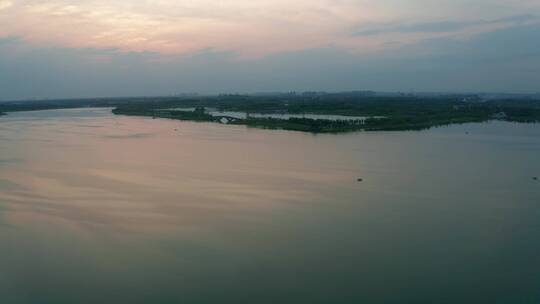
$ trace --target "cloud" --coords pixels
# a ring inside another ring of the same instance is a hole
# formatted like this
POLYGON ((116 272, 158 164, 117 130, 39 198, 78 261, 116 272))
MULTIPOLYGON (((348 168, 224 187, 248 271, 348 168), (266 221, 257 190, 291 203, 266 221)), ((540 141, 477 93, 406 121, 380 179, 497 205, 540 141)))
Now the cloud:
POLYGON ((461 30, 469 26, 472 22, 464 22, 442 21, 434 22, 421 23, 383 27, 382 28, 364 29, 353 34, 355 35, 362 36, 377 35, 387 33, 394 33, 398 32, 402 33, 409 32, 435 33, 444 32, 451 32, 461 30))
POLYGON ((450 90, 537 91, 539 65, 538 44, 540 0, 315 0, 230 0, 226 1, 200 0, 158 0, 146 1, 124 0, 0 0, 0 99, 145 95, 163 95, 197 91, 205 93, 293 90, 339 90, 362 89, 389 90, 450 90))
POLYGON ((0 0, 0 11, 11 7, 14 4, 10 1, 6 0, 2 0, 1 2, 0 0))
POLYGON ((470 38, 443 37, 424 40, 418 43, 398 46, 370 54, 359 54, 340 47, 331 46, 277 53, 260 58, 238 60, 236 52, 207 49, 191 54, 169 55, 147 52, 126 52, 110 49, 36 48, 21 40, 9 39, 0 44, 0 99, 115 96, 151 96, 176 94, 181 92, 226 93, 234 92, 326 90, 331 91, 368 89, 384 91, 446 91, 537 92, 540 79, 540 41, 537 37, 540 30, 540 24, 527 24, 480 34, 470 38))
POLYGON ((355 4, 355 1, 305 0, 293 2, 281 0, 262 0, 256 1, 232 0, 222 3, 208 0, 190 1, 186 0, 174 1, 170 0, 152 1, 109 1, 89 0, 81 1, 53 0, 49 1, 21 0, 13 9, 10 15, 3 16, 0 32, 6 35, 15 35, 32 42, 45 43, 74 47, 109 47, 132 51, 157 51, 165 53, 185 53, 207 48, 216 48, 226 50, 235 50, 245 53, 267 53, 315 46, 332 42, 336 33, 346 24, 369 13, 370 8, 355 4))
POLYGON ((517 20, 504 19, 531 13, 540 13, 540 6, 534 0, 478 0, 473 3, 463 0, 441 0, 436 2, 423 0, 252 0, 231 0, 218 2, 210 0, 161 0, 145 1, 123 0, 47 0, 0 0, 0 36, 16 36, 34 45, 80 48, 111 48, 126 51, 145 51, 169 54, 185 54, 211 48, 222 51, 232 51, 244 57, 259 57, 277 53, 329 46, 337 46, 364 53, 376 52, 389 47, 436 37, 446 33, 452 33, 463 36, 494 30, 518 22, 517 20), (500 22, 476 22, 479 20, 500 20, 500 22))
POLYGON ((445 21, 421 22, 414 23, 394 24, 379 25, 372 27, 363 25, 361 30, 352 31, 352 36, 370 36, 387 34, 392 33, 446 33, 457 32, 477 27, 496 26, 514 26, 523 24, 540 22, 540 18, 536 16, 527 14, 528 15, 523 15, 511 16, 493 20, 473 20, 453 21, 449 20, 445 21))

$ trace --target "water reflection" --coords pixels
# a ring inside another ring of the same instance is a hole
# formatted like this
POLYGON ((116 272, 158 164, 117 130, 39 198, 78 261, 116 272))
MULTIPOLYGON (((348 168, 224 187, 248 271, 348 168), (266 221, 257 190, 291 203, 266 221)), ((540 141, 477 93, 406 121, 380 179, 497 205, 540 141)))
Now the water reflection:
POLYGON ((0 119, 0 292, 5 303, 277 303, 436 303, 487 302, 510 303, 540 300, 540 244, 536 241, 540 235, 540 184, 530 178, 540 173, 540 127, 533 125, 498 123, 461 125, 420 132, 357 133, 340 135, 314 135, 295 132, 251 129, 245 127, 144 118, 112 116, 107 108, 14 113, 0 119))

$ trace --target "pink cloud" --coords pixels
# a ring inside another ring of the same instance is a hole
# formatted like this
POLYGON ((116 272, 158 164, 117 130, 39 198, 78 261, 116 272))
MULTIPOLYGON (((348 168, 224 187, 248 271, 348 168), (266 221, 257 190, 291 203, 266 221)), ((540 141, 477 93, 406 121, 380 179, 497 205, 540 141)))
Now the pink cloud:
MULTIPOLYGON (((466 7, 460 1, 443 0, 436 6, 428 5, 422 0, 403 1, 393 0, 286 0, 237 0, 221 1, 199 0, 195 1, 181 0, 127 1, 85 0, 81 1, 63 0, 40 1, 34 0, 0 0, 0 36, 16 36, 32 43, 80 48, 112 48, 128 51, 149 51, 174 54, 187 53, 209 48, 236 52, 245 56, 261 56, 266 54, 332 45, 356 51, 374 51, 394 43, 402 44, 442 35, 442 33, 390 33, 373 37, 360 37, 350 34, 351 29, 376 24, 414 20, 428 20, 435 17, 444 19, 444 12, 437 8, 442 6, 454 15, 445 17, 459 20, 469 18, 466 14, 459 16, 454 13, 466 7)), ((529 10, 539 8, 531 0, 522 0, 517 6, 506 0, 496 0, 499 6, 509 6, 515 13, 522 7, 529 10)), ((477 26, 448 34, 465 36, 490 29, 477 26)), ((479 0, 479 7, 486 6, 489 1, 479 0)))

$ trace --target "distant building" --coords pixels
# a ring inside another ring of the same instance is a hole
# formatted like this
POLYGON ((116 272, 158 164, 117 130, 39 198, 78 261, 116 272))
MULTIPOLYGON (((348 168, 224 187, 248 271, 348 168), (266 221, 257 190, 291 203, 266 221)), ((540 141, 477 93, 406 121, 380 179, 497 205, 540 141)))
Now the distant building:
POLYGON ((493 119, 505 119, 507 118, 507 114, 504 112, 500 112, 498 113, 497 113, 493 115, 492 116, 493 119))

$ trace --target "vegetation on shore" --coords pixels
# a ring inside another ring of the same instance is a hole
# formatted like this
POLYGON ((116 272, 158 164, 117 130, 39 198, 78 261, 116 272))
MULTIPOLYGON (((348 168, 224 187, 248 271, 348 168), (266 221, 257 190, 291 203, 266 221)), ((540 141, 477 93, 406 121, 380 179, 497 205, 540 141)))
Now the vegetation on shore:
POLYGON ((113 113, 119 115, 143 116, 194 121, 226 123, 258 128, 291 130, 318 133, 334 133, 355 131, 408 130, 420 130, 438 126, 460 123, 481 122, 495 119, 516 122, 534 123, 540 121, 540 100, 529 99, 499 100, 484 101, 470 96, 423 97, 407 96, 360 96, 353 94, 340 93, 340 94, 295 95, 287 94, 264 96, 240 95, 227 95, 200 97, 172 97, 138 98, 56 100, 0 103, 0 115, 7 112, 89 107, 114 107, 113 113), (337 120, 304 118, 302 114, 313 114, 364 117, 364 119, 347 119, 337 120), (246 118, 228 117, 225 113, 210 115, 207 111, 210 107, 218 112, 246 112, 246 118), (249 115, 256 114, 301 114, 297 117, 282 119, 249 115))
POLYGON ((459 123, 480 122, 495 119, 518 122, 540 122, 540 101, 530 100, 465 101, 461 98, 372 97, 338 97, 330 95, 315 98, 293 97, 269 97, 235 96, 228 95, 219 97, 157 102, 129 103, 119 106, 113 110, 114 114, 154 117, 196 121, 222 122, 225 117, 227 123, 267 129, 280 129, 319 133, 334 133, 355 131, 410 130, 421 130, 433 127, 459 123), (287 119, 256 117, 249 116, 249 113, 276 114, 318 114, 368 117, 364 119, 350 119, 336 120, 295 117, 287 119), (232 111, 248 113, 247 118, 231 118, 223 114, 211 115, 205 112, 204 108, 212 108, 224 112, 232 111), (192 111, 185 111, 178 108, 196 108, 192 111))

